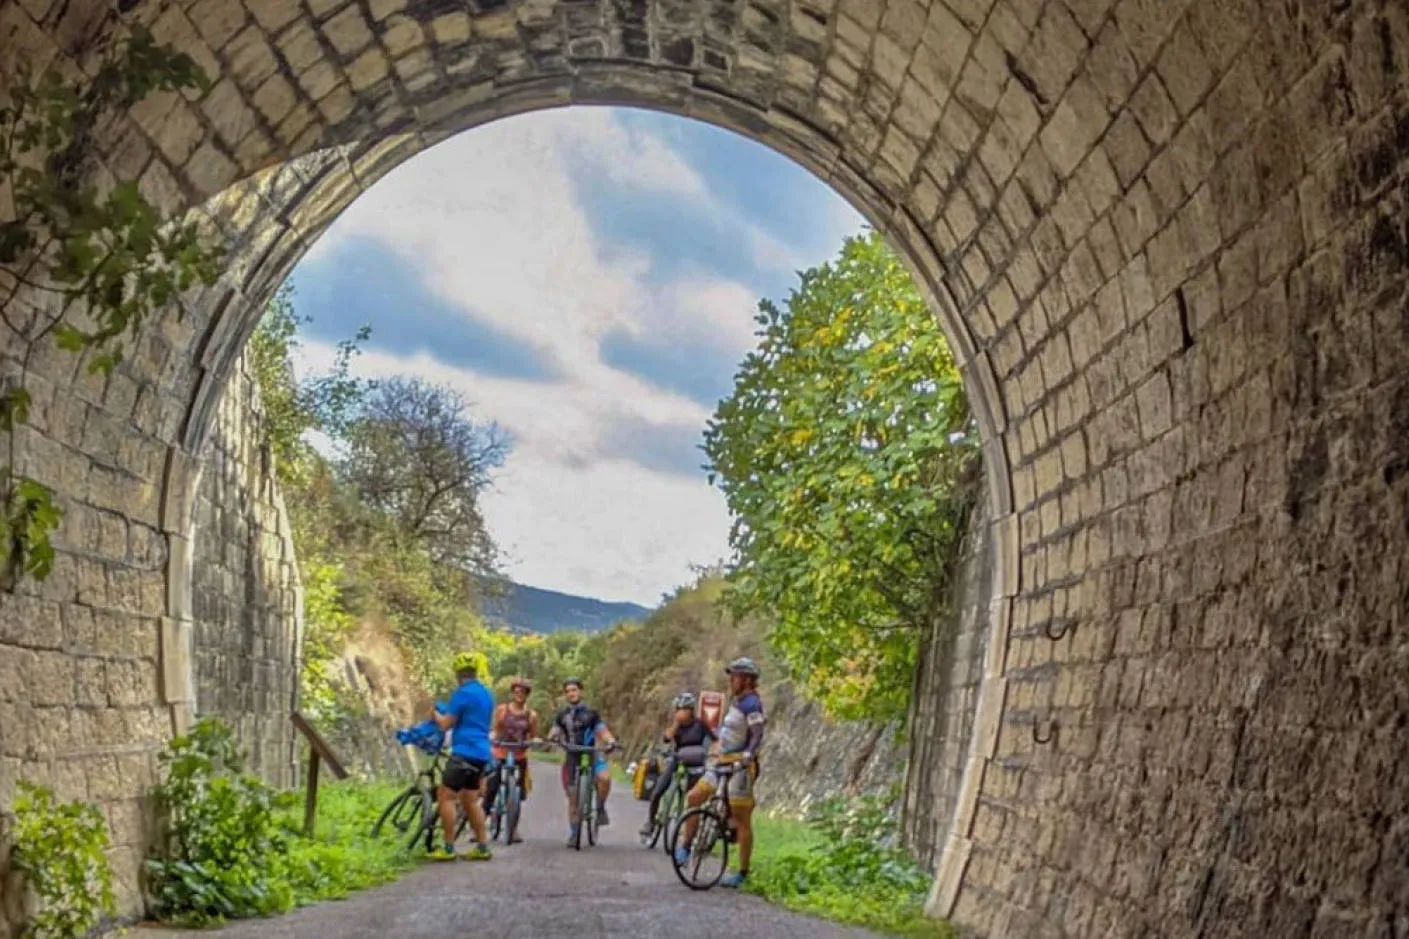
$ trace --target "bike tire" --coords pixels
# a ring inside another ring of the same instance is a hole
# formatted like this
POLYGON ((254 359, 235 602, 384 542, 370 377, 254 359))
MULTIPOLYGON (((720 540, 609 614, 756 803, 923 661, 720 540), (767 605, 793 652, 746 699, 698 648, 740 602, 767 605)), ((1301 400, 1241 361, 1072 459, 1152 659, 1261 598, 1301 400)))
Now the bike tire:
POLYGON ((415 850, 418 846, 427 852, 431 851, 435 827, 439 822, 439 816, 437 803, 430 793, 422 789, 421 794, 421 817, 406 844, 408 850, 415 850))
POLYGON ((688 820, 693 817, 698 819, 694 840, 683 865, 672 850, 672 865, 680 881, 692 890, 702 891, 710 889, 718 883, 728 867, 729 843, 723 836, 727 822, 719 813, 709 806, 701 806, 687 810, 676 825, 676 836, 672 841, 678 841, 678 833, 684 829, 688 820), (718 851, 718 870, 711 875, 700 876, 700 868, 705 858, 712 858, 718 851))
POLYGON ((678 825, 679 819, 687 807, 685 793, 679 785, 674 785, 671 790, 670 797, 670 805, 662 824, 663 830, 666 834, 664 849, 667 854, 673 854, 674 848, 674 838, 668 836, 678 825))
POLYGON ((370 834, 373 839, 379 838, 385 825, 390 822, 393 828, 400 834, 404 833, 410 825, 417 803, 410 801, 421 791, 419 787, 413 785, 408 787, 391 800, 371 828, 370 834))
POLYGON ((506 797, 506 831, 505 844, 513 844, 517 832, 520 819, 522 804, 522 794, 520 788, 520 779, 516 773, 511 781, 506 797))
POLYGON ((585 781, 579 790, 579 805, 587 805, 588 809, 586 813, 581 827, 586 829, 586 835, 589 846, 595 846, 597 842, 597 827, 598 813, 596 801, 597 797, 595 777, 588 771, 583 774, 585 781))
POLYGON ((498 841, 503 827, 504 783, 504 777, 501 773, 499 780, 499 787, 492 808, 486 821, 489 828, 489 840, 498 841))
MULTIPOLYGON (((672 784, 662 796, 656 812, 652 820, 652 833, 649 838, 647 847, 653 850, 662 839, 670 825, 670 821, 676 809, 676 800, 678 796, 678 787, 672 784)), ((670 838, 664 838, 667 843, 666 852, 671 852, 668 843, 670 838)))

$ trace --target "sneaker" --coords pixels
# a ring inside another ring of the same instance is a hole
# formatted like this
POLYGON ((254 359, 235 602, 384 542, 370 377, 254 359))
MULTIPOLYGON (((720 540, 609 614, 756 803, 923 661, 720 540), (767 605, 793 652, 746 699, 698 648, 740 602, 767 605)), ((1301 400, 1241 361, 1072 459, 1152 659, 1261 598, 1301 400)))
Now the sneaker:
POLYGON ((456 853, 451 847, 443 845, 429 852, 428 856, 431 860, 438 861, 454 861, 456 858, 456 853))
POLYGON ((597 816, 597 823, 599 827, 606 827, 610 824, 606 804, 599 805, 597 816))
POLYGON ((570 848, 576 847, 577 839, 577 830, 574 828, 570 830, 566 839, 566 846, 570 848))
POLYGON ((512 836, 509 842, 511 844, 518 844, 523 843, 523 837, 519 834, 516 831, 512 836))
POLYGON ((738 889, 742 887, 745 881, 745 875, 737 871, 732 871, 725 874, 719 882, 719 886, 727 888, 738 889))
POLYGON ((474 845, 470 850, 463 855, 465 860, 474 861, 486 861, 492 859, 493 856, 492 852, 487 845, 480 843, 474 845))
POLYGON ((674 859, 677 866, 683 866, 688 863, 690 853, 688 849, 684 847, 676 847, 674 854, 674 859))
POLYGON ((649 821, 637 832, 642 839, 648 840, 654 832, 654 825, 649 821))

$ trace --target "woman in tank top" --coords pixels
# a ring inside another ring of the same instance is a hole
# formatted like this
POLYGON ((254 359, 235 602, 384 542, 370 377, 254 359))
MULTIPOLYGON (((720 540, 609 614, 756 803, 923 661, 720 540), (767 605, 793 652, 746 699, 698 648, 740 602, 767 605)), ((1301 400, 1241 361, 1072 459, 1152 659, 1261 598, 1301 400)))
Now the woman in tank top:
MULTIPOLYGON (((525 743, 539 739, 537 714, 527 706, 527 699, 532 690, 532 683, 526 678, 515 678, 510 686, 510 700, 499 704, 494 710, 491 726, 491 740, 512 743, 525 743)), ((520 750, 515 753, 515 760, 520 769, 524 799, 531 790, 530 771, 526 753, 520 750)), ((499 777, 497 772, 491 772, 486 779, 483 804, 486 811, 490 810, 497 795, 499 777)), ((492 748, 495 761, 505 760, 508 750, 497 745, 492 748)))

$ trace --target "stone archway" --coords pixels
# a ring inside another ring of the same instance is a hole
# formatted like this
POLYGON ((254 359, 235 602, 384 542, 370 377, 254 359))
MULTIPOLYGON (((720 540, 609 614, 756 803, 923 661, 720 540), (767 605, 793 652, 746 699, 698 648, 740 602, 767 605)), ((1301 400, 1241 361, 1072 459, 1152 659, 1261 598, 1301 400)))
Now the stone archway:
MULTIPOLYGON (((1409 18, 1400 4, 1362 0, 1327 7, 1251 0, 556 0, 212 0, 107 4, 98 0, 0 0, 0 47, 70 61, 132 17, 197 58, 218 81, 208 96, 154 99, 103 129, 102 164, 169 208, 202 211, 233 247, 224 277, 149 328, 131 361, 106 382, 81 377, 63 355, 35 356, 36 419, 21 452, 82 518, 122 517, 127 534, 120 551, 76 523, 64 531, 56 576, 0 607, 1 642, 59 672, 76 669, 72 622, 101 613, 117 628, 149 632, 160 616, 162 699, 180 720, 189 706, 190 526, 198 449, 226 378, 268 294, 340 209, 391 166, 448 134, 510 113, 575 103, 632 103, 711 120, 790 155, 848 197, 909 258, 959 355, 983 425, 994 546, 986 655, 968 756, 931 904, 978 935, 1338 935, 1392 934, 1409 888, 1402 754, 1386 731, 1409 717, 1400 687, 1409 641, 1405 587, 1409 330, 1405 307, 1409 18)), ((158 705, 154 665, 131 667, 133 711, 158 705)), ((27 742, 17 761, 53 759, 27 742)), ((2 346, 12 356, 25 341, 11 332, 2 346)))

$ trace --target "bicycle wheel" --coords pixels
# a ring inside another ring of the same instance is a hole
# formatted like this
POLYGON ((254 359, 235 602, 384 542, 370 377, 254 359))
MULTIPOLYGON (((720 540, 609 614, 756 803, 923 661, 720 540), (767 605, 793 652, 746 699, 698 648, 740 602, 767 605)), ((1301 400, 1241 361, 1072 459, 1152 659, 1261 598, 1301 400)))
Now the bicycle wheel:
POLYGON ((406 844, 408 850, 414 850, 419 846, 428 852, 432 849, 435 829, 439 822, 439 816, 437 803, 434 797, 427 791, 421 790, 420 820, 412 828, 412 833, 406 844))
POLYGON ((652 833, 648 841, 647 848, 654 848, 662 839, 666 842, 665 850, 669 853, 671 849, 669 843, 671 839, 667 837, 663 839, 670 825, 672 819, 678 810, 678 804, 680 797, 678 784, 672 783, 662 796, 655 815, 652 820, 652 833))
POLYGON ((486 820, 489 828, 489 837, 491 841, 498 840, 503 828, 503 818, 505 774, 501 772, 498 779, 498 789, 489 816, 486 820))
POLYGON ((520 789, 521 781, 519 774, 515 773, 511 777, 507 794, 505 798, 505 825, 506 833, 505 844, 513 844, 517 833, 520 818, 522 793, 520 789))
POLYGON ((597 842, 597 833, 598 810, 596 802, 597 797, 595 779, 591 773, 590 768, 582 771, 579 792, 579 806, 586 806, 586 810, 583 814, 582 828, 585 828, 585 832, 589 846, 594 846, 597 842))
POLYGON ((391 800, 373 825, 370 833, 372 838, 379 838, 385 826, 389 824, 398 835, 404 834, 419 817, 420 801, 418 797, 422 790, 418 786, 410 785, 391 800))
POLYGON ((584 773, 580 766, 577 771, 577 778, 574 783, 577 796, 576 803, 576 813, 573 828, 573 849, 581 851, 583 831, 587 809, 582 793, 582 778, 584 773))
POLYGON ((711 806, 701 806, 685 811, 677 825, 674 840, 678 842, 680 832, 684 831, 691 819, 697 819, 698 823, 693 840, 683 864, 672 851, 672 864, 681 882, 695 891, 711 889, 722 877, 728 866, 729 843, 724 836, 726 820, 711 806))

